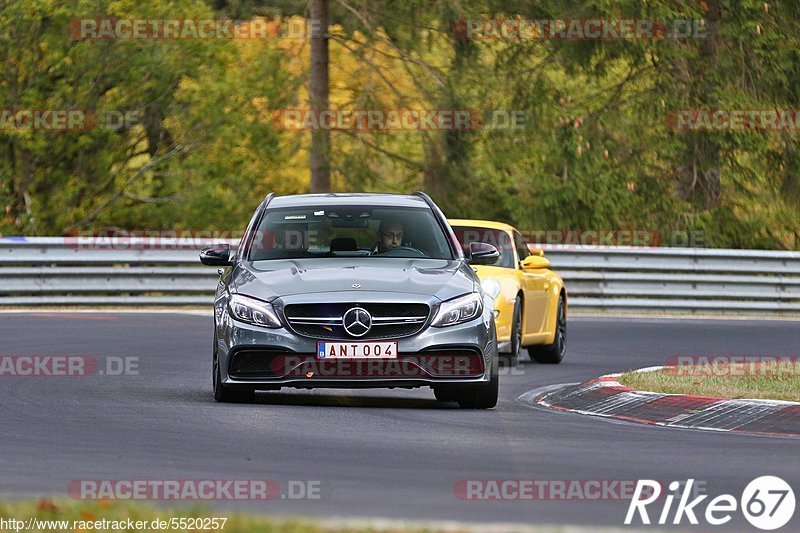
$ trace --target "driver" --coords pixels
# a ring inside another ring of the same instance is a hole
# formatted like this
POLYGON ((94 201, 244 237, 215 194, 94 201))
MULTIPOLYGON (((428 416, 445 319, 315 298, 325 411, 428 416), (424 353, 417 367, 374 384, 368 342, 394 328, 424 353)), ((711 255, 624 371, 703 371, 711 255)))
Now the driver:
POLYGON ((402 223, 396 220, 389 220, 385 219, 381 221, 378 231, 378 240, 371 252, 372 255, 383 253, 393 250, 401 246, 403 239, 404 228, 402 223))
POLYGON ((308 242, 309 238, 308 231, 308 224, 296 223, 292 223, 279 226, 274 233, 273 249, 277 250, 298 251, 306 251, 308 248, 308 242))

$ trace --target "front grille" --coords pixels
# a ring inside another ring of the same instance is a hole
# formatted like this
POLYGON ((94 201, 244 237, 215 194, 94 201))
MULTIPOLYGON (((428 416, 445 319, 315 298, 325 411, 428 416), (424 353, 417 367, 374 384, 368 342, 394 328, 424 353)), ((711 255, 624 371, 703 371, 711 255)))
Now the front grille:
POLYGON ((408 336, 418 333, 427 321, 430 310, 428 304, 414 303, 317 303, 313 304, 289 304, 283 310, 288 323, 295 332, 301 335, 318 339, 348 339, 370 340, 389 339, 408 336), (371 314, 373 321, 371 331, 360 337, 354 337, 347 333, 342 324, 343 315, 353 307, 361 307, 371 314))

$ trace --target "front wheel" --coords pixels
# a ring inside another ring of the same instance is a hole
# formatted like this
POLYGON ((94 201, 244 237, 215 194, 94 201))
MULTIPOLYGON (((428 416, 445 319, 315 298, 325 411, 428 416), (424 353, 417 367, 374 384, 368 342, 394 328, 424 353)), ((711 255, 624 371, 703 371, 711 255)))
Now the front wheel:
POLYGON ((548 345, 532 346, 528 347, 528 352, 532 360, 544 364, 558 364, 563 360, 566 350, 566 338, 567 328, 565 303, 563 293, 559 297, 557 312, 556 328, 554 342, 548 345))
POLYGON ((498 401, 499 389, 499 374, 497 368, 497 363, 493 362, 489 382, 484 384, 467 386, 457 391, 455 400, 461 409, 489 409, 495 407, 498 401))
POLYGON ((251 389, 241 389, 228 387, 222 384, 221 379, 221 371, 218 359, 215 353, 213 360, 213 392, 214 398, 217 402, 230 403, 250 403, 254 401, 255 397, 255 391, 251 389))
POLYGON ((457 401, 457 394, 451 387, 443 386, 434 386, 433 389, 434 395, 437 401, 444 402, 453 402, 457 401))

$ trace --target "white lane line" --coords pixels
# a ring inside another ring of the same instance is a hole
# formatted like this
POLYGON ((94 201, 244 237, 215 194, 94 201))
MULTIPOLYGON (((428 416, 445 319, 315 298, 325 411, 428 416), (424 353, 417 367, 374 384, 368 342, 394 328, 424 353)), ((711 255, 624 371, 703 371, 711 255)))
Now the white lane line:
POLYGON ((602 414, 606 413, 614 415, 621 414, 625 411, 638 407, 646 403, 663 397, 663 395, 650 393, 642 394, 636 391, 618 393, 603 400, 587 406, 585 410, 602 414))
POLYGON ((732 430, 739 428, 768 416, 784 408, 784 405, 770 405, 737 400, 729 400, 711 404, 679 422, 683 425, 696 426, 713 426, 714 428, 732 430))
POLYGON ((580 382, 572 383, 557 384, 540 387, 524 393, 518 396, 515 401, 522 404, 535 407, 538 405, 536 399, 541 396, 545 396, 549 393, 570 386, 578 385, 580 382))
MULTIPOLYGON (((800 402, 789 402, 781 400, 744 399, 721 400, 687 413, 683 413, 665 421, 647 421, 652 425, 674 429, 713 431, 718 432, 731 432, 783 409, 788 405, 799 405, 800 402), (727 416, 734 417, 727 423, 718 420, 727 416), (708 425, 718 419, 717 425, 708 425)), ((691 395, 658 393, 643 391, 628 391, 619 393, 581 409, 563 407, 552 403, 547 399, 560 389, 576 384, 562 384, 539 388, 519 396, 516 401, 535 407, 557 408, 564 411, 615 420, 624 420, 617 416, 622 410, 634 407, 662 397, 686 396, 691 398, 691 395)), ((580 387, 559 399, 582 394, 603 387, 620 387, 619 383, 607 378, 615 378, 621 374, 610 374, 601 377, 584 387, 580 387)), ((762 435, 743 432, 747 436, 797 438, 793 435, 762 435)), ((651 371, 658 367, 650 367, 642 371, 651 371)))
POLYGON ((562 396, 562 398, 569 398, 577 395, 581 395, 587 392, 591 392, 591 391, 609 386, 606 382, 593 382, 577 389, 567 394, 562 396))

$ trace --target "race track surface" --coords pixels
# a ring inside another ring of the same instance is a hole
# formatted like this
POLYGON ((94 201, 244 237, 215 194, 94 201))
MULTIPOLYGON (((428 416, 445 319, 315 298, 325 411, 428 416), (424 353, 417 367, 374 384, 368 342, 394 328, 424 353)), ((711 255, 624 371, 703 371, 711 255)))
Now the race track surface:
MULTIPOLYGON (((567 358, 557 367, 529 363, 525 357, 516 370, 501 376, 500 403, 493 411, 468 411, 434 401, 431 389, 399 390, 293 390, 260 394, 254 405, 217 404, 212 400, 210 384, 212 317, 171 314, 0 314, 1 355, 84 355, 103 361, 108 357, 138 357, 138 375, 75 377, 0 377, 0 497, 66 496, 69 481, 87 479, 274 479, 284 488, 290 480, 319 480, 321 499, 259 502, 214 502, 211 507, 234 507, 253 512, 324 517, 358 517, 622 526, 629 501, 465 501, 455 496, 453 487, 459 480, 514 479, 565 480, 699 480, 711 497, 728 492, 738 498, 747 483, 758 476, 778 475, 800 492, 800 443, 795 439, 751 436, 642 426, 531 407, 516 399, 530 390, 586 380, 604 374, 660 364, 673 355, 800 355, 800 322, 576 318, 569 321, 567 358)), ((800 529, 799 510, 788 529, 800 529)))

